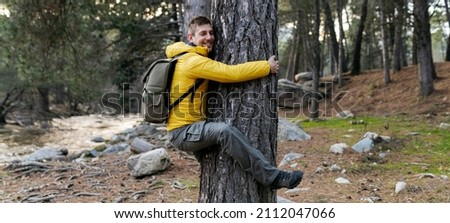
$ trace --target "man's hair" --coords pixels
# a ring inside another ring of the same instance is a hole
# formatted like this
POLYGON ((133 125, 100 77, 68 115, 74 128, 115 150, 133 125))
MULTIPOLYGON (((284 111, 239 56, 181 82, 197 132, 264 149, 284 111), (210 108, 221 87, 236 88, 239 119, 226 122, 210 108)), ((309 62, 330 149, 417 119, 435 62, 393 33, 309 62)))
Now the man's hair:
POLYGON ((208 17, 204 16, 195 16, 197 17, 193 17, 189 23, 188 28, 188 33, 194 35, 195 31, 195 29, 199 26, 207 24, 212 25, 211 22, 211 21, 208 17))

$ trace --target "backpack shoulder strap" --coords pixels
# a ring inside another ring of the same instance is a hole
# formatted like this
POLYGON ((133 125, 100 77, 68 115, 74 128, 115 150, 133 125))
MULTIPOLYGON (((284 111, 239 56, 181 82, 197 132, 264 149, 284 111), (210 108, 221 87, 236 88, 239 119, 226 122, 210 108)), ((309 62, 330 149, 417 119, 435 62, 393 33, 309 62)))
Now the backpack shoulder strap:
POLYGON ((177 60, 182 56, 188 52, 184 52, 182 53, 181 53, 175 56, 171 59, 172 61, 177 60))
MULTIPOLYGON (((171 70, 169 72, 173 72, 174 66, 174 65, 180 57, 187 53, 188 52, 183 52, 171 58, 158 59, 156 60, 146 69, 141 78, 141 82, 144 83, 146 82, 148 77, 150 74, 150 72, 157 63, 166 63, 168 62, 171 70)), ((170 73, 169 73, 169 75, 173 75, 170 73)))
POLYGON ((196 91, 201 85, 204 81, 204 79, 197 79, 193 86, 190 87, 188 91, 187 91, 181 96, 172 104, 169 105, 169 111, 175 107, 185 98, 190 94, 193 96, 196 91))

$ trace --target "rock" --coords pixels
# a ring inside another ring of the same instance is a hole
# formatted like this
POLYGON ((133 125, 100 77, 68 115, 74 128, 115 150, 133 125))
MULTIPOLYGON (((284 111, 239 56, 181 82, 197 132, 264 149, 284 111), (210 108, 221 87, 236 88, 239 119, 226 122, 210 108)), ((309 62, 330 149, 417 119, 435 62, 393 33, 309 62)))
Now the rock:
POLYGON ((277 86, 278 90, 277 93, 278 105, 279 107, 292 108, 297 108, 306 106, 308 103, 309 97, 302 88, 302 86, 295 83, 286 79, 279 79, 278 82, 277 86))
POLYGON ((281 167, 293 161, 301 158, 305 156, 304 155, 299 153, 295 153, 289 152, 291 153, 286 154, 283 158, 279 165, 279 167, 281 167))
POLYGON ((368 138, 364 138, 352 146, 352 148, 355 152, 360 153, 367 152, 373 149, 374 145, 374 143, 372 139, 368 138))
POLYGON ((378 155, 379 158, 382 159, 386 158, 388 154, 389 153, 384 152, 380 152, 378 155))
POLYGON ((109 141, 110 144, 116 144, 121 142, 125 142, 126 140, 126 136, 122 135, 114 135, 109 141))
POLYGON ((84 150, 77 153, 75 153, 73 154, 73 158, 91 158, 100 156, 100 153, 96 150, 94 149, 90 149, 92 150, 84 150))
POLYGON ((364 121, 366 120, 351 120, 349 123, 352 125, 366 125, 368 124, 364 121))
POLYGON ((170 166, 171 162, 170 156, 166 150, 162 148, 156 149, 139 155, 131 156, 127 162, 127 166, 130 168, 132 176, 138 178, 151 175, 155 173, 160 172, 166 170, 170 166))
POLYGON ((342 177, 338 177, 340 178, 335 179, 335 183, 336 182, 339 184, 350 184, 352 183, 348 180, 342 177))
POLYGON ((278 129, 278 140, 281 141, 298 141, 307 140, 311 139, 311 136, 304 132, 303 129, 284 118, 279 118, 278 129))
POLYGON ((294 78, 295 82, 306 81, 312 80, 313 78, 314 73, 312 72, 301 72, 303 73, 299 73, 294 76, 294 78))
POLYGON ((370 197, 365 197, 361 198, 362 201, 366 201, 370 203, 375 203, 373 202, 380 201, 381 199, 381 198, 377 196, 374 196, 370 197))
POLYGON ((125 141, 129 141, 139 136, 136 132, 132 132, 132 133, 126 135, 125 137, 125 141))
POLYGON ((150 124, 144 124, 137 126, 134 131, 140 136, 150 136, 158 132, 157 126, 150 124))
POLYGON ((450 124, 446 123, 440 123, 439 128, 442 129, 446 129, 450 128, 450 124))
POLYGON ((45 147, 35 151, 24 158, 24 161, 39 161, 39 162, 43 161, 47 161, 62 157, 66 157, 68 153, 68 150, 66 149, 58 149, 49 147, 45 147))
POLYGON ((140 138, 134 138, 130 145, 130 149, 132 153, 138 154, 147 152, 153 150, 157 148, 158 147, 140 138))
POLYGON ((173 181, 171 186, 174 190, 175 189, 183 190, 187 188, 187 186, 182 183, 178 180, 174 180, 176 181, 173 181))
POLYGON ((328 169, 332 172, 337 172, 342 170, 342 168, 336 164, 334 164, 328 169))
POLYGON ((124 130, 119 133, 121 135, 127 135, 133 133, 135 130, 135 128, 128 128, 124 130))
POLYGON ((379 138, 383 141, 388 143, 391 142, 392 138, 391 140, 391 137, 387 136, 379 136, 379 138))
POLYGON ((91 141, 93 142, 100 143, 105 142, 105 139, 103 137, 99 136, 96 136, 92 138, 91 141))
POLYGON ((79 158, 75 159, 72 161, 75 163, 87 163, 89 159, 82 157, 79 158))
POLYGON ((319 167, 318 166, 314 172, 316 174, 320 174, 324 172, 323 168, 319 167))
POLYGON ((313 83, 315 83, 311 80, 312 81, 307 81, 303 82, 302 87, 301 87, 306 94, 306 96, 312 96, 314 92, 314 95, 318 98, 316 99, 321 100, 325 98, 331 94, 332 90, 331 85, 327 85, 327 84, 323 82, 319 82, 318 85, 318 89, 315 93, 315 91, 313 91, 313 83))
POLYGON ((127 159, 127 163, 126 163, 129 170, 133 170, 135 166, 136 166, 141 155, 141 154, 137 155, 133 155, 131 156, 127 159))
POLYGON ((354 115, 351 111, 347 110, 346 110, 344 111, 343 111, 337 114, 336 117, 338 118, 342 118, 344 119, 349 118, 353 118, 354 116, 354 115))
POLYGON ((378 139, 379 137, 380 136, 376 133, 370 132, 368 132, 364 134, 363 138, 368 138, 374 140, 378 139))
POLYGON ((292 188, 294 189, 289 189, 284 192, 284 194, 286 194, 290 196, 297 196, 301 194, 299 193, 305 192, 310 190, 312 188, 292 188))
POLYGON ((111 145, 106 148, 103 152, 105 154, 111 154, 120 152, 126 150, 129 146, 129 144, 127 143, 118 143, 120 144, 111 145))
POLYGON ((416 132, 409 132, 404 135, 409 136, 416 136, 421 134, 417 132, 416 132))
POLYGON ((278 196, 277 197, 277 203, 296 203, 292 201, 282 197, 278 196))
POLYGON ((344 150, 349 147, 348 146, 348 145, 344 143, 339 143, 335 144, 331 146, 329 151, 332 153, 339 154, 343 154, 344 150))
POLYGON ((430 173, 422 173, 420 174, 414 175, 420 179, 423 178, 435 178, 436 176, 434 174, 430 173))
POLYGON ((395 188, 395 193, 397 193, 397 194, 403 190, 407 187, 407 183, 403 182, 397 182, 395 188))

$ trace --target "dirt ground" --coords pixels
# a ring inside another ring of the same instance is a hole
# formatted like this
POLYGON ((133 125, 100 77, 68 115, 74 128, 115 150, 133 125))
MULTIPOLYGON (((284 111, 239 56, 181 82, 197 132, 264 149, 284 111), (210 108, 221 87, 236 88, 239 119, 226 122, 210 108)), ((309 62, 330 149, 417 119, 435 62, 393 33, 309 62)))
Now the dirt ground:
MULTIPOLYGON (((143 202, 153 203, 158 202, 197 202, 199 185, 199 164, 194 158, 174 149, 169 150, 173 163, 168 170, 156 175, 139 179, 133 178, 126 166, 127 154, 105 156, 85 164, 62 162, 54 162, 44 163, 49 171, 28 175, 0 169, 0 202, 128 202, 132 203, 143 202)), ((299 169, 305 172, 304 179, 295 191, 278 190, 278 196, 297 202, 356 202, 410 202, 414 203, 431 202, 450 202, 450 181, 440 176, 434 178, 420 177, 414 174, 402 175, 398 173, 366 170, 339 172, 327 171, 316 173, 318 167, 325 169, 333 164, 342 165, 349 163, 361 163, 361 155, 347 151, 342 155, 336 155, 329 152, 330 145, 335 143, 330 140, 331 130, 304 130, 312 136, 312 140, 297 142, 278 142, 278 164, 284 155, 290 152, 298 152, 305 155, 296 167, 283 167, 287 169, 299 169), (393 191, 398 180, 408 182, 408 187, 398 194, 393 191), (334 179, 344 176, 351 184, 337 184, 334 179)), ((342 87, 335 86, 335 92, 347 92, 338 105, 344 110, 350 110, 356 115, 369 115, 384 116, 402 113, 420 118, 432 115, 439 117, 450 112, 450 63, 438 63, 436 69, 440 79, 435 82, 436 93, 427 98, 418 98, 418 81, 416 67, 408 67, 396 74, 392 74, 392 83, 385 87, 383 83, 383 73, 378 71, 368 72, 347 79, 342 87)), ((419 156, 416 160, 411 160, 411 165, 417 165, 426 172, 426 168, 420 162, 419 156)), ((82 129, 72 129, 74 136, 76 131, 86 131, 82 129)), ((281 116, 287 111, 279 111, 281 116)), ((436 124, 442 120, 435 120, 436 124)))

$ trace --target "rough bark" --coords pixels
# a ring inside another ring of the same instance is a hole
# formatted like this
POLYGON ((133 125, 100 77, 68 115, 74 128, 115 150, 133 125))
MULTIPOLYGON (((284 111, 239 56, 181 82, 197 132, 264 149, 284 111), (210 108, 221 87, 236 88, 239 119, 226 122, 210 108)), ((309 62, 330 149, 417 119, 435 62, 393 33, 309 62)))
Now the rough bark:
POLYGON ((337 71, 338 85, 342 87, 343 82, 342 81, 342 74, 344 71, 344 67, 343 67, 345 59, 344 40, 344 34, 342 18, 342 2, 341 0, 337 0, 336 2, 337 6, 337 11, 339 27, 339 44, 338 63, 337 71))
POLYGON ((286 79, 293 81, 294 81, 294 77, 298 72, 300 53, 300 42, 301 28, 302 30, 300 19, 300 15, 301 15, 300 11, 297 12, 298 16, 298 19, 294 30, 294 34, 292 39, 292 43, 290 55, 288 65, 286 77, 286 79))
POLYGON ((389 49, 389 38, 387 29, 386 10, 385 0, 381 0, 380 3, 380 10, 381 30, 382 40, 383 46, 382 53, 383 57, 384 77, 384 84, 387 84, 391 82, 390 77, 390 70, 389 49))
POLYGON ((431 38, 429 18, 428 7, 429 6, 427 1, 419 0, 414 0, 414 30, 417 42, 416 41, 417 51, 418 68, 419 82, 419 92, 420 96, 427 96, 433 93, 434 89, 433 76, 435 76, 435 72, 434 65, 432 61, 431 38))
POLYGON ((395 34, 394 38, 393 55, 393 71, 396 72, 401 70, 403 64, 404 64, 402 60, 403 59, 402 54, 404 45, 403 40, 403 26, 405 18, 404 14, 405 8, 405 1, 403 0, 396 0, 395 3, 397 11, 397 15, 395 21, 395 34))
POLYGON ((336 61, 336 65, 338 63, 339 59, 338 60, 339 54, 339 45, 337 40, 337 36, 335 30, 334 23, 332 15, 331 6, 330 8, 329 0, 323 0, 323 4, 325 15, 326 15, 325 20, 325 25, 326 25, 330 35, 329 40, 331 45, 333 60, 336 61))
MULTIPOLYGON (((213 1, 212 12, 216 35, 215 58, 219 61, 229 64, 236 64, 249 61, 260 60, 266 60, 272 55, 277 54, 277 0, 255 0, 253 1, 240 1, 232 3, 228 1, 213 1)), ((237 127, 268 159, 271 163, 275 164, 277 141, 277 129, 276 76, 271 75, 267 77, 239 84, 210 84, 211 88, 219 93, 211 96, 218 103, 209 105, 210 111, 217 111, 222 115, 218 116, 216 112, 208 121, 223 121, 237 127)), ((216 148, 198 155, 201 165, 201 177, 199 202, 231 202, 235 203, 248 202, 276 202, 276 192, 254 180, 253 176, 243 171, 241 167, 230 157, 216 148)))
MULTIPOLYGON (((446 52, 445 61, 450 61, 450 33, 447 39, 447 47, 446 52)), ((450 25, 450 12, 448 4, 448 0, 444 0, 446 13, 447 20, 449 27, 450 25)))
POLYGON ((355 39, 355 46, 353 54, 352 72, 351 73, 355 75, 355 74, 359 74, 361 70, 361 58, 360 60, 361 55, 361 51, 363 36, 364 29, 365 27, 365 23, 367 16, 367 14, 368 0, 361 0, 361 11, 359 25, 358 23, 358 28, 355 39))
POLYGON ((38 107, 40 110, 41 111, 46 112, 50 112, 49 92, 49 88, 47 87, 39 87, 37 89, 39 93, 40 98, 38 107))
POLYGON ((24 92, 24 89, 22 88, 15 87, 5 93, 4 97, 0 103, 0 125, 5 124, 6 122, 6 117, 10 111, 14 108, 20 99, 24 92))
POLYGON ((313 88, 313 90, 314 95, 312 95, 311 108, 312 113, 311 113, 310 117, 314 119, 319 118, 319 105, 318 101, 319 99, 319 95, 314 92, 318 92, 319 78, 319 76, 321 68, 321 54, 319 37, 320 35, 320 21, 321 23, 320 14, 320 2, 318 1, 314 1, 314 27, 313 34, 314 48, 313 52, 314 62, 313 88))

